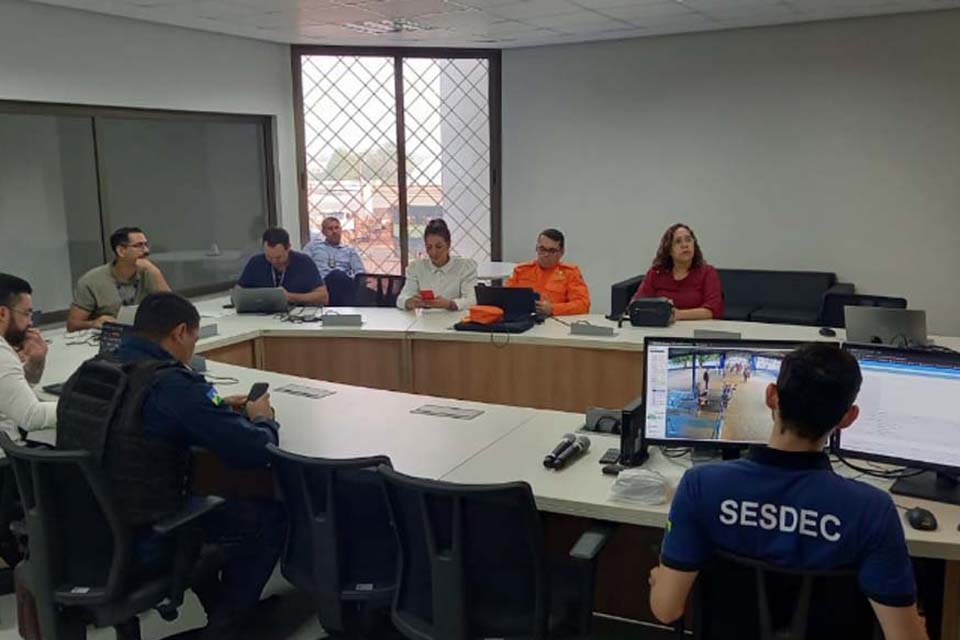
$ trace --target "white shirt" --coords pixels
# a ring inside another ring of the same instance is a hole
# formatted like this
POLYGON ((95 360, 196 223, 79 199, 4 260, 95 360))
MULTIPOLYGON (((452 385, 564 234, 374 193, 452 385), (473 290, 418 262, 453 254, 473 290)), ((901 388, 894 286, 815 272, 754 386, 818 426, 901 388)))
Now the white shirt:
POLYGON ((465 258, 451 257, 443 267, 435 267, 429 258, 411 262, 407 269, 405 284, 397 299, 397 307, 404 310, 406 301, 423 290, 432 290, 435 297, 441 297, 453 300, 460 311, 476 304, 475 289, 477 282, 477 266, 474 260, 465 258))
POLYGON ((56 426, 56 418, 57 402, 40 401, 25 376, 22 363, 16 351, 0 335, 0 428, 15 442, 21 442, 17 427, 29 432, 42 429, 52 428, 56 426))

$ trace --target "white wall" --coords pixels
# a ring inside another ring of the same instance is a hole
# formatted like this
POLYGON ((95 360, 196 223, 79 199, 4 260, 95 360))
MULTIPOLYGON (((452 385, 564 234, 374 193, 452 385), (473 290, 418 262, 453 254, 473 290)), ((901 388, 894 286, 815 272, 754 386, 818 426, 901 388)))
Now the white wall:
POLYGON ((299 223, 290 52, 288 46, 153 24, 47 6, 0 0, 0 99, 264 115, 273 117, 279 219, 295 238, 299 236, 299 223))
POLYGON ((503 55, 504 259, 530 260, 537 230, 556 225, 568 234, 568 260, 582 264, 592 291, 595 311, 607 311, 610 283, 646 270, 663 229, 676 220, 694 226, 709 261, 723 267, 833 270, 863 292, 905 295, 913 308, 927 308, 931 333, 960 334, 960 95, 960 11, 507 51, 503 55))

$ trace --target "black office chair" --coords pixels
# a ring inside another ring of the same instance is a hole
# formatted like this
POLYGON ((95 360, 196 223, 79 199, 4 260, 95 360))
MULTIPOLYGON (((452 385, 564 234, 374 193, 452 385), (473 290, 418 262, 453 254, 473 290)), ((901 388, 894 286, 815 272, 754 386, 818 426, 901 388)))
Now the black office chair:
MULTIPOLYGON (((866 597, 859 588, 856 572, 852 570, 832 570, 810 571, 785 569, 768 563, 718 551, 698 577, 693 594, 693 636, 695 640, 815 640, 826 638, 842 638, 846 640, 879 640, 883 635, 866 597)), ((684 637, 682 620, 674 626, 677 637, 684 637)))
POLYGON ((847 294, 829 293, 824 296, 820 324, 828 327, 845 328, 844 306, 865 306, 901 309, 907 309, 907 302, 906 298, 855 294, 847 294))
POLYGON ((154 567, 143 567, 134 561, 135 534, 124 522, 114 500, 109 482, 88 452, 48 450, 18 446, 0 432, 0 446, 12 464, 24 511, 27 540, 27 558, 17 567, 17 575, 35 600, 42 637, 46 640, 81 640, 86 638, 86 626, 115 627, 118 640, 140 640, 139 614, 155 607, 166 620, 175 619, 201 551, 202 533, 197 525, 198 518, 223 503, 221 498, 207 498, 153 527, 153 533, 170 538, 175 547, 173 560, 154 567))
POLYGON ((355 306, 362 307, 395 307, 397 299, 405 283, 405 277, 401 276, 385 274, 370 274, 362 273, 355 276, 356 289, 355 306))
POLYGON ((0 594, 8 594, 13 592, 13 569, 21 559, 21 555, 18 542, 11 530, 11 525, 21 517, 16 485, 11 464, 7 458, 1 458, 0 463, 0 557, 4 562, 6 566, 0 570, 0 594))
POLYGON ((309 458, 285 452, 272 445, 267 445, 287 512, 289 525, 287 540, 281 559, 281 569, 285 578, 298 588, 316 597, 319 605, 318 619, 326 632, 352 636, 381 637, 387 632, 379 626, 389 626, 388 615, 396 584, 397 558, 396 544, 377 466, 390 466, 390 459, 384 456, 339 460, 309 458))
POLYGON ((472 640, 482 638, 541 639, 590 637, 596 557, 610 535, 607 530, 587 532, 568 558, 552 559, 545 553, 541 523, 529 485, 521 482, 492 485, 463 485, 413 478, 380 466, 401 554, 397 591, 392 610, 393 623, 408 638, 420 640, 472 640))

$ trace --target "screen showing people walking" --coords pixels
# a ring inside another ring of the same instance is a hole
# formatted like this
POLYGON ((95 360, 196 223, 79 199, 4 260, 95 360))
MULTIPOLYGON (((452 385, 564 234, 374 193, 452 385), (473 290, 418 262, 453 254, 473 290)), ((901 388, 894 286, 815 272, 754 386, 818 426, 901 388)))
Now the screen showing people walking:
POLYGON ((647 340, 645 352, 645 435, 648 440, 713 441, 720 443, 765 443, 769 439, 772 423, 771 412, 765 401, 765 388, 777 379, 783 357, 795 347, 794 343, 767 343, 732 341, 661 340, 647 340))

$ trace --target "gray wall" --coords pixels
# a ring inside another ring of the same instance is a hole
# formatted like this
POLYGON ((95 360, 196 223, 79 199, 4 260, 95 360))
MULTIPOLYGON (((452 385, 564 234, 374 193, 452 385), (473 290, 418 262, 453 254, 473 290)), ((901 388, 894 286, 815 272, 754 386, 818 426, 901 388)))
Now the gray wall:
POLYGON ((278 208, 282 223, 296 239, 299 235, 299 212, 296 173, 290 52, 289 46, 136 21, 32 3, 0 0, 0 99, 264 115, 272 117, 276 166, 278 208))
POLYGON ((568 260, 581 264, 591 287, 595 312, 608 310, 610 282, 646 271, 664 227, 677 220, 693 225, 710 262, 723 267, 832 270, 861 292, 905 295, 913 308, 927 308, 931 333, 960 334, 960 251, 960 15, 956 11, 679 36, 505 51, 503 55, 504 259, 530 260, 536 232, 547 225, 561 227, 568 235, 568 260))

